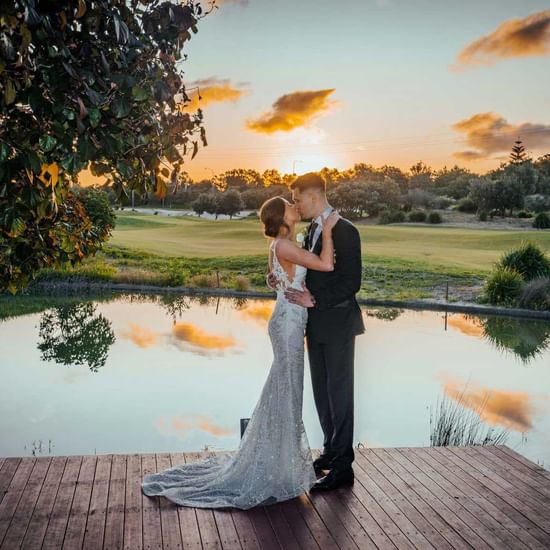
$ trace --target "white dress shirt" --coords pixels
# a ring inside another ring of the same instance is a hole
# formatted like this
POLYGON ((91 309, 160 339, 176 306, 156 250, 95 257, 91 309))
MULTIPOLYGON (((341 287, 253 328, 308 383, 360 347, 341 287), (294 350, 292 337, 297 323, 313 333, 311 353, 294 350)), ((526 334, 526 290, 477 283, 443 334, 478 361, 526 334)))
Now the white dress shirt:
POLYGON ((314 221, 314 223, 317 223, 317 227, 316 227, 314 235, 309 244, 309 250, 311 251, 313 250, 318 239, 322 231, 323 227, 323 221, 327 219, 329 215, 333 212, 334 208, 329 205, 314 221))

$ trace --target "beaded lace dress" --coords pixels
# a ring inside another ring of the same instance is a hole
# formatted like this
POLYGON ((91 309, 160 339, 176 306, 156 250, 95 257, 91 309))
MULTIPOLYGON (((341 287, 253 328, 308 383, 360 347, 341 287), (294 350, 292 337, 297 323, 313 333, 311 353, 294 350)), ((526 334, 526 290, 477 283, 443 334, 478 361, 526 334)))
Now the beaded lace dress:
POLYGON ((276 257, 277 238, 272 243, 272 270, 279 281, 276 303, 267 327, 273 350, 273 362, 258 401, 236 451, 216 454, 195 462, 180 464, 156 473, 145 475, 142 482, 142 490, 146 496, 163 496, 179 505, 203 508, 232 507, 246 509, 259 505, 271 504, 293 498, 309 490, 316 481, 311 452, 302 418, 304 366, 304 333, 307 321, 307 309, 287 301, 284 295, 285 287, 301 288, 308 269, 297 264, 292 282, 276 257))

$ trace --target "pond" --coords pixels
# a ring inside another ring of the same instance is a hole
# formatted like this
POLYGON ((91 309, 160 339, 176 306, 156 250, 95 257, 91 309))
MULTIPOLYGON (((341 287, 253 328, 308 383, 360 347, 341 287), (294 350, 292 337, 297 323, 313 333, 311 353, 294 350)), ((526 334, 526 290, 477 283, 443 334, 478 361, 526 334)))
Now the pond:
MULTIPOLYGON (((250 416, 270 368, 272 356, 266 326, 274 303, 269 300, 245 300, 133 294, 98 297, 92 300, 21 297, 0 300, 0 370, 3 391, 0 406, 0 456, 173 452, 235 449, 240 437, 240 419, 250 416)), ((432 417, 442 402, 459 404, 464 411, 478 409, 484 429, 507 430, 506 444, 548 469, 550 465, 550 322, 399 309, 364 308, 367 331, 357 339, 355 377, 355 443, 374 447, 429 446, 432 417)), ((311 447, 320 447, 322 439, 314 405, 306 356, 304 419, 311 447)))

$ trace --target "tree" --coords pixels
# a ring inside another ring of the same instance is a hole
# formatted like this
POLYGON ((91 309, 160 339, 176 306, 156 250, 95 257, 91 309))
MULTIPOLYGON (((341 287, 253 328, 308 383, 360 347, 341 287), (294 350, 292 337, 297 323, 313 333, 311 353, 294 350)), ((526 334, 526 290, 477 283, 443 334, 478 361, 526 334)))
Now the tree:
POLYGON ((89 0, 46 2, 31 0, 7 0, 0 5, 0 291, 7 289, 13 292, 27 284, 41 268, 77 263, 96 251, 102 241, 90 229, 91 223, 81 202, 69 187, 88 164, 93 175, 108 177, 119 201, 127 200, 129 189, 142 195, 153 188, 162 199, 188 154, 192 159, 197 153, 200 144, 207 145, 200 109, 195 115, 184 112, 188 98, 181 76, 182 47, 197 29, 198 20, 205 15, 199 5, 189 1, 182 5, 156 0, 89 0))
POLYGON ((197 198, 192 204, 193 211, 197 213, 199 217, 204 213, 209 213, 213 214, 216 213, 217 207, 217 203, 216 196, 211 193, 201 193, 197 198))
POLYGON ((232 216, 238 213, 245 208, 242 200, 241 195, 237 190, 233 189, 229 189, 217 197, 217 204, 216 215, 222 214, 227 215, 232 219, 232 216))
POLYGON ((434 174, 432 168, 426 165, 421 161, 420 161, 413 165, 410 169, 409 188, 413 189, 414 188, 426 189, 430 187, 432 183, 434 174))
POLYGON ((243 190, 252 187, 263 187, 263 182, 261 176, 256 170, 248 169, 231 169, 215 177, 217 187, 221 192, 230 189, 243 190))
POLYGON ((510 163, 513 164, 518 165, 524 162, 527 158, 526 152, 522 142, 518 136, 518 140, 515 141, 510 156, 510 163))

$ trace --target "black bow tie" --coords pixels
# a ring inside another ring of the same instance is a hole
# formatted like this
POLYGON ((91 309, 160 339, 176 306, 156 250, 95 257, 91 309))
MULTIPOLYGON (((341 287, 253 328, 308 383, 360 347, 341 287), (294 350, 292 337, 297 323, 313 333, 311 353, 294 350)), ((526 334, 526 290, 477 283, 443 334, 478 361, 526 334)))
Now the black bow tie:
POLYGON ((314 221, 310 224, 310 226, 308 231, 308 235, 309 243, 311 244, 313 238, 316 230, 318 226, 318 223, 314 221))

